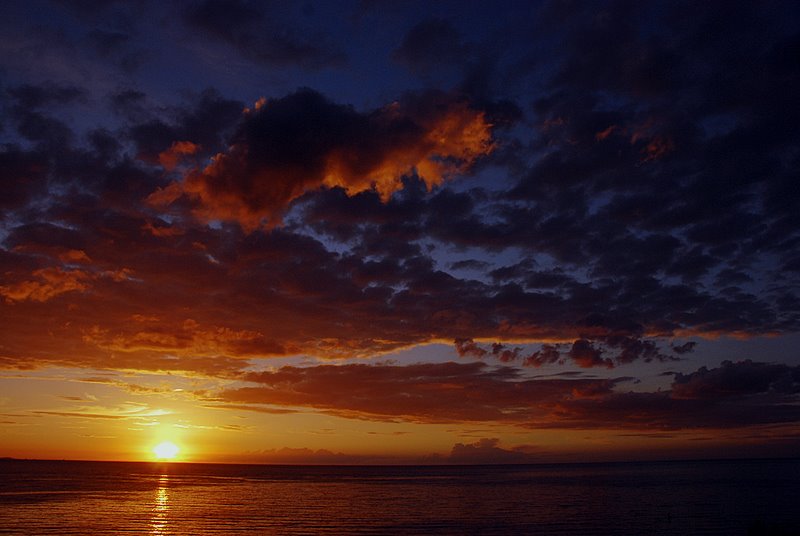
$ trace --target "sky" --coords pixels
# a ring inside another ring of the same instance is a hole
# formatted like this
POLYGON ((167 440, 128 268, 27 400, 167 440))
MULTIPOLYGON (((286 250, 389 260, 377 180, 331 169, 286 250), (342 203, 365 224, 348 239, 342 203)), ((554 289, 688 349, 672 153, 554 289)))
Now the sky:
POLYGON ((800 446, 800 117, 800 7, 793 1, 424 2, 362 1, 327 2, 10 0, 0 3, 0 457, 152 461, 155 444, 173 442, 181 461, 261 463, 520 463, 796 455, 800 446))

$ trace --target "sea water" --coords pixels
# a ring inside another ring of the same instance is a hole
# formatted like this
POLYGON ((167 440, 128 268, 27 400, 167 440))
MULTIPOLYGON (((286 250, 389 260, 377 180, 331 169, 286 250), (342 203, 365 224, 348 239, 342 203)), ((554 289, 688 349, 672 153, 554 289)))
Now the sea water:
POLYGON ((800 529, 800 460, 691 461, 644 463, 474 466, 297 466, 135 463, 0 460, 0 534, 331 534, 534 534, 538 535, 579 534, 671 535, 676 534, 797 534, 800 529))

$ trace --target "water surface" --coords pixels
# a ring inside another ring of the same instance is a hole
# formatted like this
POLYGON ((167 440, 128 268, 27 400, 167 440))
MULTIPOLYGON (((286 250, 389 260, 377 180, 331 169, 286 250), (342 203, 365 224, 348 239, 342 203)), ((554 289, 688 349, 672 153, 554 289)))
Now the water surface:
POLYGON ((0 534, 293 534, 540 534, 651 534, 797 534, 800 522, 800 460, 766 460, 501 466, 295 466, 132 463, 0 460, 0 534))

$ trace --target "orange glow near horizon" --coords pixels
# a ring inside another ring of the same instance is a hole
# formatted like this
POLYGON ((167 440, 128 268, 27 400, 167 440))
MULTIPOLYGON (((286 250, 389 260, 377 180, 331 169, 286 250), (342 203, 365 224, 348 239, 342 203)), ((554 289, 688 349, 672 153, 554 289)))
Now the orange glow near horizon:
MULTIPOLYGON (((714 449, 760 454, 762 447, 792 428, 758 428, 760 439, 739 439, 736 434, 709 427, 667 431, 651 429, 650 422, 642 422, 639 429, 614 427, 615 413, 591 412, 592 403, 627 398, 656 400, 650 392, 673 380, 637 386, 646 395, 624 391, 622 395, 606 392, 606 380, 541 378, 542 371, 558 370, 559 364, 549 364, 536 371, 540 378, 509 382, 496 376, 488 367, 466 357, 456 361, 418 365, 400 365, 351 363, 335 367, 329 364, 300 366, 299 360, 282 359, 277 367, 248 375, 249 384, 170 373, 113 373, 96 370, 47 369, 1 378, 0 457, 158 462, 319 464, 384 463, 465 463, 501 459, 539 461, 589 461, 712 454, 714 449), (537 423, 526 426, 519 419, 538 415, 531 412, 519 418, 517 403, 540 404, 537 423), (321 393, 338 393, 339 409, 316 408, 321 393), (459 403, 467 386, 476 402, 468 412, 459 403), (406 378, 397 389, 417 395, 412 399, 396 396, 393 386, 400 373, 406 378), (358 397, 342 396, 355 386, 360 390, 358 397)), ((417 360, 420 349, 393 354, 403 361, 417 360)), ((672 400, 663 396, 657 402, 684 405, 687 398, 672 400)), ((684 382, 682 397, 690 396, 696 384, 684 382)), ((424 354, 431 355, 450 348, 428 346, 424 354)), ((602 371, 603 376, 613 377, 615 371, 602 371)))

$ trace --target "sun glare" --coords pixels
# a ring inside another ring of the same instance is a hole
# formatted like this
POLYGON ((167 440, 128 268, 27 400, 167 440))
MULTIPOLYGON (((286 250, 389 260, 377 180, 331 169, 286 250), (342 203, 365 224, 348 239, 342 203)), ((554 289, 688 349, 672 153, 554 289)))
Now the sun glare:
POLYGON ((180 450, 178 446, 173 443, 169 441, 165 441, 160 443, 153 448, 153 452, 158 460, 165 460, 174 459, 177 455, 180 450))

